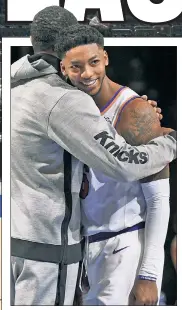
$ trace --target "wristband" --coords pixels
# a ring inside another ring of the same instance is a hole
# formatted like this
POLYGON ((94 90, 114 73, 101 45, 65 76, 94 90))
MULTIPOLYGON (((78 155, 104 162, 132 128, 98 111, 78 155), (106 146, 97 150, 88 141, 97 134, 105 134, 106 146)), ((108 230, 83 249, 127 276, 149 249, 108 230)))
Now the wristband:
POLYGON ((155 283, 157 279, 155 277, 149 276, 138 275, 138 279, 144 280, 155 281, 155 283))

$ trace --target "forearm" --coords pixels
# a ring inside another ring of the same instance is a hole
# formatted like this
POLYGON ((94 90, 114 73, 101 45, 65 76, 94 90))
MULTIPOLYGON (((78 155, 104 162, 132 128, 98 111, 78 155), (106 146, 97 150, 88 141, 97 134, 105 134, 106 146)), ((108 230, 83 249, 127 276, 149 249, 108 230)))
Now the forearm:
POLYGON ((150 277, 157 279, 159 272, 159 267, 161 264, 161 260, 163 260, 164 252, 164 245, 168 227, 170 207, 169 206, 169 179, 162 179, 160 180, 154 181, 147 183, 143 183, 142 186, 147 206, 147 210, 145 232, 145 237, 143 258, 139 272, 139 275, 150 277))

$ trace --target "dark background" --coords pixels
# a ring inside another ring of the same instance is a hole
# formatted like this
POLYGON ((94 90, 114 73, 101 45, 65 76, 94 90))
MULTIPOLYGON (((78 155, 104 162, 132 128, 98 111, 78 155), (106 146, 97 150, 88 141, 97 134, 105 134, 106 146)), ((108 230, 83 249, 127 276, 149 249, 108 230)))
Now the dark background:
MULTIPOLYGON (((106 47, 109 57, 110 63, 107 72, 108 76, 116 82, 123 85, 127 85, 141 95, 148 95, 149 100, 150 99, 156 100, 161 108, 164 118, 161 125, 177 129, 177 47, 154 47, 106 47)), ((171 213, 167 237, 165 247, 166 255, 162 289, 166 296, 168 305, 174 305, 177 297, 176 295, 177 285, 176 274, 171 261, 170 252, 170 245, 173 238, 176 233, 177 192, 177 164, 175 160, 170 166, 171 197, 170 202, 171 213)), ((31 47, 12 47, 11 54, 11 63, 28 53, 32 55, 33 51, 31 47)))

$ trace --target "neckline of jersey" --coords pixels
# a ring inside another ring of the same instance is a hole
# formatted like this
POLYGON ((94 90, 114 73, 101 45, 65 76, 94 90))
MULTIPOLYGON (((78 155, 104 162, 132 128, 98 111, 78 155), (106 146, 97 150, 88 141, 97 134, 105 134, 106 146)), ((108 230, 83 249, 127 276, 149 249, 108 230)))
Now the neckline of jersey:
POLYGON ((125 88, 126 88, 126 86, 122 86, 122 87, 118 89, 111 99, 105 104, 105 106, 100 109, 100 112, 103 113, 105 109, 107 109, 116 97, 121 91, 122 90, 125 88))

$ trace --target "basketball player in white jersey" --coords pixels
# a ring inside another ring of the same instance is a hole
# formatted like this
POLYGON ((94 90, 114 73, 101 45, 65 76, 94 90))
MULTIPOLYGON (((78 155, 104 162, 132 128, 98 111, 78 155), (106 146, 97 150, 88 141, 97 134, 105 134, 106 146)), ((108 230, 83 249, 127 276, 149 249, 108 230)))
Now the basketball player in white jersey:
MULTIPOLYGON (((81 194, 82 199, 82 221, 84 228, 84 234, 87 238, 86 257, 86 266, 90 288, 84 300, 85 305, 156 305, 160 294, 164 257, 164 243, 167 230, 169 215, 169 172, 168 167, 158 174, 140 182, 117 182, 101 173, 85 166, 84 182, 81 194)), ((146 143, 155 137, 163 134, 163 130, 160 126, 159 120, 153 108, 137 94, 126 86, 122 86, 112 81, 106 76, 105 68, 108 64, 108 56, 103 47, 103 38, 96 30, 88 26, 73 26, 65 33, 61 33, 61 45, 57 44, 56 49, 60 58, 62 58, 62 73, 69 78, 72 84, 88 94, 91 95, 104 118, 113 125, 122 136, 130 143, 134 145, 146 143)), ((133 161, 137 164, 143 159, 118 150, 116 145, 111 140, 106 147, 111 149, 112 153, 120 156, 122 161, 133 161)), ((104 144, 104 137, 97 137, 102 140, 104 144)))

